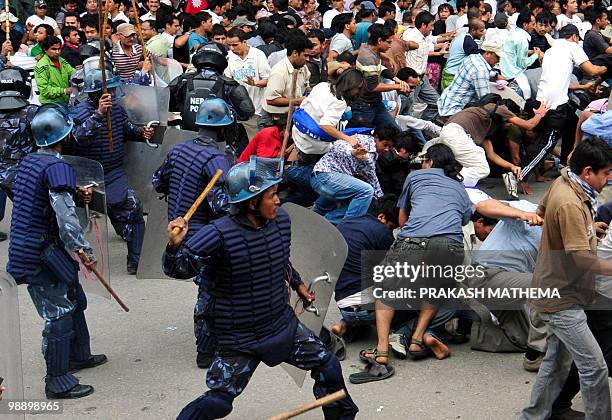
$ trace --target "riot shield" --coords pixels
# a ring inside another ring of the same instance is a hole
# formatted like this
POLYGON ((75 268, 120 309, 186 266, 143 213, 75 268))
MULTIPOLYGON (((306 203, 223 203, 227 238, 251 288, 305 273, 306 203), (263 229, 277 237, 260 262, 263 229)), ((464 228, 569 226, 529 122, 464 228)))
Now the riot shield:
MULTIPOLYGON (((75 170, 78 187, 91 187, 93 191, 91 202, 87 205, 77 204, 76 212, 85 235, 85 239, 90 243, 98 264, 98 269, 110 282, 110 262, 108 244, 108 225, 106 213, 106 201, 103 165, 96 161, 76 156, 63 156, 64 160, 68 162, 75 170)), ((100 283, 92 272, 88 271, 81 263, 81 282, 86 292, 91 293, 110 299, 110 294, 100 283)))
POLYGON ((134 124, 142 126, 146 125, 153 121, 158 121, 160 126, 167 126, 170 92, 168 87, 162 88, 149 86, 133 85, 122 85, 122 95, 119 101, 126 112, 129 120, 134 124))
MULTIPOLYGON (((310 291, 316 291, 315 303, 304 310, 300 304, 295 305, 298 299, 296 294, 292 292, 291 301, 292 307, 296 307, 296 313, 300 321, 319 336, 335 287, 337 280, 346 260, 348 249, 346 242, 338 230, 323 217, 308 209, 288 202, 282 206, 288 213, 291 219, 291 262, 310 291)), ((282 365, 299 387, 303 385, 307 372, 287 364, 282 365)))
MULTIPOLYGON (((3 394, 3 399, 20 400, 24 398, 21 349, 20 318, 19 310, 17 285, 12 277, 4 271, 0 271, 0 377, 4 377, 3 386, 7 389, 3 394)), ((15 415, 6 414, 1 416, 4 419, 24 419, 25 415, 13 414, 15 415)))
POLYGON ((137 279, 164 279, 168 278, 163 272, 161 264, 161 258, 168 240, 167 229, 168 222, 167 217, 167 200, 159 199, 160 195, 153 190, 151 179, 154 172, 164 161, 168 153, 175 145, 198 136, 196 132, 181 130, 171 127, 166 130, 162 146, 158 149, 140 149, 148 158, 134 156, 137 152, 136 145, 143 143, 128 143, 129 149, 132 153, 126 161, 134 163, 126 168, 132 186, 140 188, 142 192, 141 198, 148 214, 147 218, 145 234, 137 275, 137 279), (158 154, 153 154, 152 150, 159 150, 158 154), (130 172, 135 180, 130 179, 130 172))
POLYGON ((158 57, 152 54, 150 55, 153 68, 153 73, 155 78, 154 85, 158 87, 166 87, 173 80, 177 77, 183 74, 183 69, 181 64, 176 60, 170 58, 158 57))

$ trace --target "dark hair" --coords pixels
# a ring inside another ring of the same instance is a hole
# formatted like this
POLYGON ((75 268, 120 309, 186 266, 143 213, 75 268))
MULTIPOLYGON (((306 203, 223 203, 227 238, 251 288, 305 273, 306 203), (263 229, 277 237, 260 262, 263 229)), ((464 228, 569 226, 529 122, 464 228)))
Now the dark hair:
POLYGON ((456 4, 457 10, 458 11, 459 11, 465 8, 468 4, 467 0, 457 0, 456 4))
POLYGON ((172 14, 165 15, 159 16, 159 12, 156 18, 156 26, 158 30, 164 30, 166 26, 172 25, 174 21, 175 20, 176 20, 180 23, 180 19, 172 14))
POLYGON ((234 37, 238 38, 241 42, 247 40, 248 38, 247 34, 243 31, 242 30, 237 28, 232 29, 226 33, 227 38, 234 37))
POLYGON ((148 20, 143 20, 141 23, 141 28, 143 24, 148 23, 151 28, 157 30, 156 25, 156 21, 152 19, 146 19, 148 20))
POLYGON ((76 31, 78 34, 78 30, 74 27, 70 27, 64 26, 61 31, 61 36, 64 40, 68 37, 70 36, 71 32, 76 31))
POLYGON ((469 8, 467 14, 468 21, 472 19, 480 19, 482 15, 481 11, 477 8, 469 8))
POLYGON ((440 11, 445 9, 449 11, 451 15, 454 14, 454 10, 451 4, 447 3, 444 3, 438 7, 438 13, 439 15, 440 11))
POLYGON ((577 175, 581 174, 584 168, 589 166, 596 172, 609 166, 612 165, 612 149, 605 141, 598 139, 586 139, 579 144, 575 149, 570 160, 569 165, 572 172, 577 175))
POLYGON ((561 13, 565 13, 567 8, 567 5, 569 0, 561 0, 559 1, 561 13))
POLYGON ((355 18, 356 20, 356 22, 360 22, 364 19, 374 15, 375 12, 372 10, 365 10, 361 9, 357 14, 355 18))
POLYGON ((389 125, 384 125, 376 128, 374 132, 375 136, 377 137, 380 142, 385 140, 390 141, 394 144, 396 137, 399 133, 397 128, 393 126, 389 125))
POLYGON ((336 61, 339 63, 344 62, 348 63, 352 66, 356 66, 356 58, 351 52, 347 51, 345 51, 336 57, 336 61))
POLYGON ((210 20, 212 20, 212 14, 211 16, 208 12, 202 11, 194 15, 194 19, 193 24, 194 22, 194 28, 201 26, 201 24, 210 20))
POLYGON ((468 0, 468 9, 474 8, 479 9, 480 5, 480 0, 468 0))
POLYGON ((520 115, 521 111, 520 107, 516 102, 509 98, 503 98, 499 103, 500 105, 504 105, 511 112, 516 115, 520 115))
POLYGON ((220 35, 229 36, 229 34, 224 27, 220 24, 214 24, 211 30, 211 39, 212 37, 220 35))
POLYGON ((268 19, 264 19, 259 23, 258 28, 258 33, 261 38, 265 41, 271 38, 275 38, 275 37, 279 30, 278 26, 272 21, 268 19))
POLYGON ((340 74, 340 75, 335 82, 330 82, 330 92, 338 99, 348 101, 355 100, 351 93, 354 88, 361 85, 363 87, 365 84, 365 80, 363 74, 359 71, 355 69, 348 69, 340 74))
POLYGON ((315 38, 322 44, 325 40, 325 36, 322 30, 318 29, 312 29, 314 30, 310 30, 307 34, 307 38, 315 38))
POLYGON ((43 23, 38 25, 34 28, 34 32, 35 34, 38 30, 41 27, 45 29, 47 37, 50 36, 52 36, 54 34, 54 30, 52 26, 43 23))
POLYGON ((383 1, 385 2, 381 3, 378 9, 378 15, 380 18, 384 18, 387 14, 391 14, 396 12, 395 4, 388 1, 383 1))
POLYGON ((482 14, 484 14, 488 13, 492 14, 493 10, 491 5, 488 3, 484 3, 483 7, 484 11, 482 14))
POLYGON ((434 16, 430 14, 430 13, 426 11, 422 11, 416 16, 415 21, 415 28, 420 29, 423 25, 427 25, 435 20, 434 16))
POLYGON ((544 9, 544 5, 543 1, 539 0, 530 0, 529 7, 529 8, 532 12, 538 8, 544 9))
POLYGON ((283 11, 284 12, 288 10, 288 0, 273 0, 273 4, 275 8, 279 11, 283 11))
POLYGON ((463 176, 459 175, 463 166, 457 162, 451 149, 446 144, 437 143, 428 148, 426 154, 426 159, 432 160, 432 168, 440 168, 444 170, 445 175, 459 182, 463 182, 463 176))
POLYGON ((302 32, 302 36, 292 36, 288 39, 286 44, 287 54, 289 57, 294 51, 300 53, 301 53, 313 47, 312 43, 302 32))
POLYGON ((61 47, 62 41, 56 36, 47 36, 40 44, 41 48, 43 51, 47 51, 48 49, 54 45, 59 44, 60 44, 61 47))
POLYGON ((80 21, 80 18, 78 14, 74 12, 66 12, 64 15, 64 20, 67 17, 75 17, 77 18, 77 22, 80 21))
POLYGON ((599 6, 601 7, 590 7, 585 10, 584 15, 586 20, 593 24, 604 14, 607 14, 607 10, 603 7, 599 6))
POLYGON ((384 22, 383 26, 389 30, 390 30, 392 34, 395 33, 398 25, 396 20, 392 19, 389 19, 384 22))
POLYGON ((221 7, 227 3, 231 1, 229 0, 208 0, 208 10, 215 11, 213 10, 217 7, 221 7))
POLYGON ((559 31, 559 38, 562 39, 567 39, 574 35, 578 35, 579 37, 579 32, 578 28, 574 25, 573 24, 569 24, 565 26, 559 31))
POLYGON ((63 5, 72 4, 77 4, 77 0, 63 0, 62 3, 63 5))
POLYGON ((495 225, 497 224, 499 220, 497 219, 482 215, 478 211, 474 211, 470 219, 473 222, 475 222, 482 218, 484 225, 489 226, 495 225))
POLYGON ((83 26, 83 30, 86 27, 90 27, 95 28, 99 33, 99 25, 97 20, 92 17, 86 17, 81 23, 82 28, 83 26))
POLYGON ((400 69, 396 75, 397 78, 405 82, 407 82, 409 77, 410 78, 419 78, 421 77, 415 70, 410 67, 405 67, 400 69))
POLYGON ((397 206, 397 197, 393 194, 386 194, 379 199, 373 199, 368 210, 368 214, 374 217, 377 217, 381 214, 383 214, 388 222, 391 222, 394 226, 398 226, 399 224, 398 220, 399 216, 399 209, 397 206))
POLYGON ((523 8, 523 1, 521 0, 511 0, 510 3, 511 7, 519 11, 523 8))
POLYGON ((519 15, 516 22, 516 27, 519 28, 523 29, 523 25, 531 23, 530 22, 532 17, 534 16, 532 12, 528 9, 523 9, 519 14, 519 15))
POLYGON ((393 34, 389 29, 384 26, 380 24, 372 24, 368 29, 369 36, 368 41, 368 45, 377 45, 379 40, 386 40, 390 38, 393 34))
POLYGON ((536 17, 536 23, 538 23, 546 25, 555 23, 556 25, 556 19, 553 13, 549 11, 541 11, 536 17))
POLYGON ((422 147, 419 141, 408 131, 404 131, 397 135, 395 141, 394 145, 396 150, 400 150, 402 149, 406 150, 409 154, 415 154, 421 151, 422 147))
POLYGON ((346 25, 351 23, 353 19, 352 13, 340 13, 333 18, 331 24, 331 28, 334 33, 342 33, 346 25))

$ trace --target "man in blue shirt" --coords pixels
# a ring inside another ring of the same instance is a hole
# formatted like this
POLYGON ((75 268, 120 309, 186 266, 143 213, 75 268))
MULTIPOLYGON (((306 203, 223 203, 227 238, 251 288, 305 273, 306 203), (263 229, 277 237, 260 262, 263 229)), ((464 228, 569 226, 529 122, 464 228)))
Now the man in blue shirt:
POLYGON ((457 36, 453 41, 450 46, 448 59, 442 75, 442 90, 446 89, 451 83, 455 75, 458 71, 465 57, 472 54, 477 54, 480 52, 478 46, 475 41, 477 39, 481 39, 484 33, 485 25, 483 21, 479 19, 471 19, 468 24, 468 32, 457 36))
POLYGON ((209 13, 205 12, 201 12, 194 16, 197 22, 193 32, 189 33, 188 46, 189 52, 190 54, 194 53, 204 44, 208 41, 207 37, 211 30, 213 25, 212 21, 212 17, 209 13))

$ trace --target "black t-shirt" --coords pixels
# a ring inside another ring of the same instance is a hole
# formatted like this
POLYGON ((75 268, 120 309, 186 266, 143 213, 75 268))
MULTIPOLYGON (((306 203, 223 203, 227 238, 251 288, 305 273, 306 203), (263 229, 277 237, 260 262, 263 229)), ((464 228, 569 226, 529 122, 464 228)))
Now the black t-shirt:
POLYGON ((597 56, 601 54, 605 53, 606 49, 610 46, 609 42, 600 32, 589 30, 585 35, 583 44, 583 48, 590 60, 597 56))

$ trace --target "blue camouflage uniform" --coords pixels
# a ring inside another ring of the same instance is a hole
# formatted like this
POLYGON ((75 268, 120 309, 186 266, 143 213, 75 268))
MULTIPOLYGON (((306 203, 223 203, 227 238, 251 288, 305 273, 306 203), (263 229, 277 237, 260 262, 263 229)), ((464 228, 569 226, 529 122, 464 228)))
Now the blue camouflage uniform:
POLYGON ((42 148, 38 152, 27 155, 21 162, 18 168, 13 191, 14 196, 7 270, 15 279, 18 284, 28 284, 28 291, 39 314, 44 321, 42 350, 47 366, 47 387, 53 392, 59 393, 70 390, 80 382, 69 371, 69 361, 87 361, 91 357, 89 333, 84 313, 87 306, 87 300, 78 279, 79 264, 66 252, 82 249, 93 259, 93 252, 85 239, 74 210, 74 202, 72 196, 76 190, 76 178, 74 170, 59 154, 48 148, 42 148))
MULTIPOLYGON (((187 238, 191 238, 203 226, 207 224, 212 220, 228 213, 228 199, 223 187, 226 177, 231 165, 225 153, 221 152, 213 139, 201 137, 178 144, 173 148, 160 168, 155 171, 152 182, 156 191, 168 197, 168 222, 186 214, 189 209, 215 174, 217 169, 221 169, 223 173, 207 197, 206 203, 202 204, 190 219, 187 238)), ((210 337, 205 320, 207 307, 210 300, 207 290, 206 277, 206 269, 203 265, 194 280, 198 287, 198 295, 194 310, 194 330, 198 352, 205 355, 212 356, 214 352, 214 344, 210 337)))
MULTIPOLYGON (((342 389, 346 390, 338 358, 328 351, 318 337, 299 322, 288 302, 287 281, 295 291, 301 283, 299 276, 292 268, 290 262, 291 225, 288 214, 280 207, 277 217, 256 229, 242 216, 226 216, 215 220, 201 229, 174 252, 168 247, 163 258, 164 271, 174 278, 188 278, 197 274, 203 261, 212 268, 209 280, 212 303, 207 318, 209 327, 217 342, 215 358, 208 372, 206 381, 209 391, 187 405, 177 419, 213 419, 225 417, 232 411, 233 400, 242 393, 259 363, 275 366, 285 361, 303 370, 310 370, 315 383, 313 391, 317 398, 342 389)), ((323 408, 326 419, 353 419, 359 410, 347 393, 346 398, 323 408)))
POLYGON ((111 113, 113 141, 113 151, 109 150, 107 125, 105 117, 98 115, 96 107, 90 99, 80 103, 72 109, 70 115, 74 120, 75 126, 72 132, 76 140, 75 151, 77 155, 100 162, 104 170, 107 209, 112 224, 117 234, 127 242, 128 254, 128 262, 138 264, 144 237, 145 224, 142 205, 135 192, 128 184, 127 175, 122 166, 124 157, 124 136, 129 135, 142 136, 143 128, 137 126, 128 121, 126 112, 119 104, 117 99, 113 98, 111 113))

